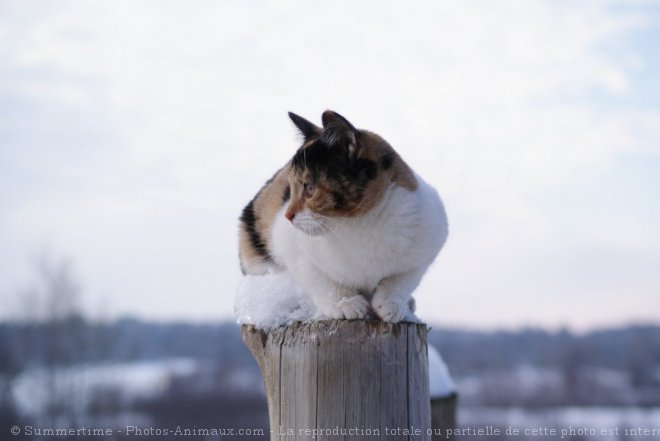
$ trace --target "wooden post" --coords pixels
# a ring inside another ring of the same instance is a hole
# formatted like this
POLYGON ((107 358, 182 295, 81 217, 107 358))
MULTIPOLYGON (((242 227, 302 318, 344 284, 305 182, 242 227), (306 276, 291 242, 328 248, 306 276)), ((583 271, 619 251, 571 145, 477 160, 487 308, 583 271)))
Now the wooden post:
POLYGON ((456 421, 456 410, 458 397, 456 393, 453 393, 447 397, 437 398, 431 398, 431 409, 433 432, 432 441, 443 441, 456 439, 453 435, 453 430, 457 428, 456 421), (452 429, 452 434, 448 435, 448 429, 452 429))
POLYGON ((366 439, 431 441, 431 418, 429 394, 426 325, 414 323, 389 324, 380 321, 335 320, 294 324, 265 333, 249 325, 242 325, 242 338, 258 362, 264 381, 268 403, 271 433, 271 440, 362 440, 366 439))
POLYGON ((429 370, 429 378, 431 398, 431 417, 433 429, 433 441, 448 440, 453 440, 454 429, 456 429, 456 409, 458 396, 457 395, 455 385, 451 377, 447 366, 439 352, 435 346, 428 344, 429 370))

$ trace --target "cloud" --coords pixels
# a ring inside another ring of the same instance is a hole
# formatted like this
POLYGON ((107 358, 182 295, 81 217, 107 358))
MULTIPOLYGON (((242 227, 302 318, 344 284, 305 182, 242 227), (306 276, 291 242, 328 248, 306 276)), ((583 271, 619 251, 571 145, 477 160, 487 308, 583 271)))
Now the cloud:
POLYGON ((159 317, 213 318, 231 316, 231 297, 239 277, 236 253, 236 218, 242 206, 296 148, 296 136, 285 115, 288 109, 317 121, 325 108, 337 109, 359 126, 379 132, 446 197, 452 232, 446 249, 418 293, 421 315, 429 320, 483 326, 535 323, 583 326, 602 322, 603 312, 573 314, 565 305, 594 295, 615 296, 626 286, 634 287, 621 314, 621 320, 643 316, 640 306, 659 281, 653 270, 621 274, 620 282, 609 287, 601 284, 593 255, 630 256, 641 263, 658 261, 658 254, 642 244, 657 243, 660 235, 651 215, 640 208, 653 194, 631 183, 630 190, 645 195, 629 206, 629 218, 611 216, 594 205, 610 175, 622 176, 630 184, 636 170, 647 176, 652 172, 620 159, 646 157, 658 162, 660 88, 646 90, 657 64, 653 49, 636 38, 658 27, 658 8, 649 3, 565 3, 538 1, 523 4, 421 1, 404 7, 396 2, 314 4, 289 1, 246 3, 98 3, 72 2, 66 7, 43 9, 22 4, 6 5, 0 20, 0 98, 0 137, 3 177, 0 182, 2 265, 16 270, 0 277, 0 289, 8 293, 21 283, 23 258, 47 242, 77 258, 91 293, 107 295, 113 311, 159 317), (571 196, 575 187, 583 189, 580 201, 571 196), (530 306, 536 299, 547 304, 543 309, 530 306), (474 309, 474 304, 484 304, 488 313, 474 309), (644 106, 636 100, 646 93, 644 106))

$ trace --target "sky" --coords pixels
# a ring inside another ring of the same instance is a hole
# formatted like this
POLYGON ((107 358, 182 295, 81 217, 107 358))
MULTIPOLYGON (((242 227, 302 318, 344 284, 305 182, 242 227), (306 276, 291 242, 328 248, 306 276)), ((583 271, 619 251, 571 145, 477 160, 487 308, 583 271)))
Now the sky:
POLYGON ((583 329, 660 320, 660 8, 652 1, 411 1, 320 2, 304 0, 224 2, 196 1, 56 2, 0 1, 0 303, 0 319, 13 317, 18 309, 17 293, 34 283, 34 260, 42 256, 70 261, 89 315, 110 318, 128 315, 153 320, 213 321, 233 318, 233 296, 240 277, 237 253, 237 217, 266 179, 293 155, 300 141, 286 114, 290 110, 318 123, 325 108, 340 112, 356 126, 380 133, 422 177, 438 189, 445 203, 450 223, 450 239, 415 294, 420 317, 433 325, 485 329, 529 326, 583 329))

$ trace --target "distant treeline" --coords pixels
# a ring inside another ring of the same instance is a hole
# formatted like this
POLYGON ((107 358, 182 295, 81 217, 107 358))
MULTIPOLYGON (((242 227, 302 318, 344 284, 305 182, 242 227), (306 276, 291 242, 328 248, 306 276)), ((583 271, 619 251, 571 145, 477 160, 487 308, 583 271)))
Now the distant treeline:
POLYGON ((429 342, 437 347, 451 368, 462 374, 478 373, 485 368, 489 369, 500 368, 504 369, 522 365, 530 365, 538 367, 561 368, 586 366, 607 368, 631 372, 635 382, 657 381, 660 374, 660 326, 636 326, 598 330, 582 335, 577 335, 568 331, 551 332, 535 329, 529 329, 516 331, 482 332, 455 330, 432 329, 429 335, 429 342))
POLYGON ((464 404, 507 406, 660 406, 660 326, 630 326, 625 328, 601 330, 579 335, 567 331, 553 332, 538 330, 526 330, 490 333, 455 330, 432 330, 428 340, 440 350, 456 380, 464 404))
MULTIPOLYGON (((252 358, 240 339, 239 325, 229 322, 215 324, 155 323, 131 319, 123 319, 107 324, 92 323, 77 316, 48 323, 0 323, 0 373, 16 372, 33 365, 63 366, 88 362, 149 360, 177 357, 187 357, 236 364, 252 363, 252 358)), ((463 375, 478 374, 484 370, 507 369, 522 365, 570 370, 582 367, 601 367, 629 372, 635 385, 658 381, 660 362, 660 326, 630 326, 623 328, 600 330, 581 335, 567 331, 551 332, 535 329, 500 332, 485 332, 432 328, 429 334, 429 342, 438 348, 454 374, 463 375)))
POLYGON ((230 322, 216 324, 156 323, 130 319, 123 319, 110 323, 94 323, 79 317, 70 317, 66 319, 43 323, 0 323, 0 374, 16 372, 32 366, 68 366, 82 363, 107 362, 125 362, 151 360, 179 357, 187 357, 206 360, 216 360, 224 363, 241 364, 252 362, 252 357, 241 342, 239 326, 230 322))

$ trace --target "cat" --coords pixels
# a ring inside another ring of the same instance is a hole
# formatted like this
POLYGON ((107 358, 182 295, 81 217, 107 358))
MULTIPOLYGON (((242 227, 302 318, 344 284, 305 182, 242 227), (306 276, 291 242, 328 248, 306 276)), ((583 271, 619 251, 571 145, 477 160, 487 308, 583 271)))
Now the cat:
POLYGON ((289 116, 305 140, 290 161, 269 180, 243 210, 239 225, 239 256, 243 273, 250 275, 266 274, 273 271, 288 271, 315 304, 318 318, 343 319, 363 319, 373 312, 384 322, 397 322, 409 317, 412 293, 446 241, 448 233, 448 224, 443 203, 435 190, 421 179, 383 138, 373 132, 356 129, 347 119, 335 112, 327 110, 322 115, 322 128, 291 112, 289 116))

